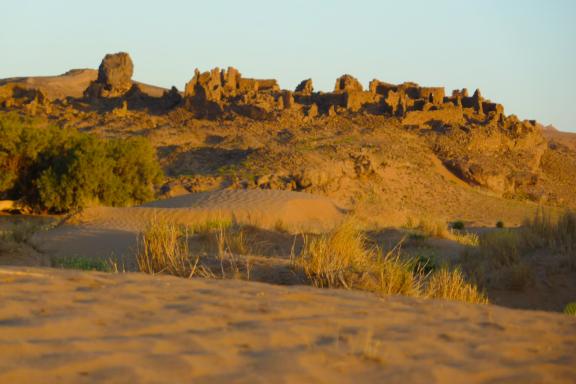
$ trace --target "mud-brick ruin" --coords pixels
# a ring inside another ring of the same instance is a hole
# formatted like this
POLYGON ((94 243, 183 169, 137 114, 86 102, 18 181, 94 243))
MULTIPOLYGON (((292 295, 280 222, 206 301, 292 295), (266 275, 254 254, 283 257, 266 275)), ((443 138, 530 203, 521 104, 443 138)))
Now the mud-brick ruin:
MULTIPOLYGON (((288 111, 310 118, 360 112, 395 117, 400 119, 401 124, 408 127, 431 128, 468 124, 485 125, 498 125, 518 132, 534 130, 536 121, 519 121, 515 116, 505 117, 503 106, 483 98, 477 89, 471 97, 466 89, 454 90, 451 95, 446 95, 443 87, 423 87, 411 82, 394 85, 375 79, 370 82, 367 91, 354 76, 346 74, 337 79, 333 92, 314 92, 312 79, 303 80, 294 91, 282 90, 275 79, 256 79, 243 77, 237 69, 230 67, 224 70, 217 68, 204 72, 196 69, 193 77, 185 86, 184 93, 174 87, 160 96, 147 94, 140 83, 132 81, 134 66, 128 53, 107 54, 100 64, 97 77, 90 83, 84 92, 82 100, 91 105, 122 112, 131 109, 146 109, 157 112, 182 107, 194 113, 197 118, 227 118, 240 115, 259 120, 271 119, 278 114, 288 111)), ((5 106, 30 104, 34 110, 37 105, 50 109, 50 102, 40 90, 29 90, 11 85, 0 87, 0 103, 5 106)))
MULTIPOLYGON (((225 70, 215 69, 205 72, 196 71, 192 80, 186 84, 183 101, 186 108, 197 113, 201 117, 214 117, 230 111, 255 119, 264 119, 272 117, 275 112, 286 110, 301 111, 304 115, 312 118, 324 115, 328 116, 350 112, 362 112, 394 116, 400 118, 403 125, 423 128, 467 123, 515 125, 519 123, 515 116, 506 119, 502 105, 483 98, 478 89, 471 97, 466 89, 454 90, 451 95, 446 95, 444 87, 423 87, 411 82, 395 85, 373 79, 366 91, 357 79, 347 74, 337 78, 333 92, 314 92, 312 79, 303 80, 294 91, 281 90, 276 80, 244 78, 237 69, 230 67, 225 70)), ((536 125, 534 121, 527 121, 521 124, 536 125)))

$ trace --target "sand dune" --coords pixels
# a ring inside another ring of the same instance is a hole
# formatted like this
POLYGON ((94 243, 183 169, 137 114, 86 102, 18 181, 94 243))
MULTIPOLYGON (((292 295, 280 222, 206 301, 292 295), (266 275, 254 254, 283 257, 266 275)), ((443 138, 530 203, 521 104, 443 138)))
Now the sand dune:
POLYGON ((185 225, 191 225, 208 220, 231 220, 244 224, 252 224, 262 228, 279 228, 292 231, 320 232, 329 230, 343 219, 345 213, 331 200, 324 197, 299 192, 264 190, 224 190, 212 192, 195 193, 149 203, 139 207, 122 208, 102 207, 89 208, 71 218, 64 224, 55 229, 37 234, 34 241, 40 249, 51 255, 96 257, 127 256, 131 254, 136 244, 136 233, 144 229, 150 222, 158 220, 185 225))
POLYGON ((398 383, 572 383, 576 381, 576 319, 565 315, 505 309, 498 307, 396 297, 381 298, 358 292, 279 286, 239 281, 193 280, 138 274, 108 274, 11 267, 0 269, 0 382, 45 383, 136 382, 140 383, 181 382, 208 383, 226 382, 345 383, 375 382, 398 383))
POLYGON ((183 224, 189 224, 203 220, 212 219, 232 220, 245 224, 255 224, 266 228, 281 225, 293 229, 309 231, 325 231, 337 224, 344 214, 330 199, 320 196, 299 192, 272 190, 222 190, 220 191, 189 194, 145 204, 139 207, 124 208, 97 207, 88 209, 73 218, 70 223, 93 227, 137 232, 141 230, 152 220, 163 220, 183 224))
MULTIPOLYGON (((73 97, 77 98, 82 97, 84 91, 92 81, 96 80, 99 71, 93 69, 73 69, 61 75, 51 76, 35 76, 0 79, 0 86, 12 83, 24 88, 29 89, 35 88, 43 91, 50 99, 59 99, 67 97, 73 97)), ((138 84, 143 92, 151 96, 160 97, 166 89, 159 87, 134 81, 133 83, 138 84)))

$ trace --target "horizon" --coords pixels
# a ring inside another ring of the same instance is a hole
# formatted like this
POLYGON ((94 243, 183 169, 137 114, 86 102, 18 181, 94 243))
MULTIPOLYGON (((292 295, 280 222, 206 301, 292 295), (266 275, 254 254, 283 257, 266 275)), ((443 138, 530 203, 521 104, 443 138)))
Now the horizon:
POLYGON ((192 77, 196 68, 205 71, 215 67, 235 67, 246 77, 277 79, 282 89, 293 89, 301 80, 312 78, 316 91, 332 91, 336 78, 346 73, 356 76, 365 89, 372 78, 392 83, 412 81, 424 86, 444 86, 448 94, 454 89, 468 88, 471 93, 478 87, 486 98, 504 105, 506 115, 515 114, 521 119, 534 119, 544 125, 553 124, 558 130, 576 132, 576 116, 572 111, 572 89, 576 89, 576 24, 572 22, 576 13, 576 2, 512 1, 502 4, 492 0, 477 5, 447 0, 431 3, 416 1, 405 4, 359 1, 352 8, 343 1, 318 1, 312 4, 299 0, 283 6, 257 1, 191 5, 182 1, 170 1, 160 4, 143 4, 133 1, 119 3, 105 0, 91 10, 70 0, 48 4, 35 0, 25 0, 5 6, 6 14, 26 15, 26 28, 22 28, 20 17, 9 17, 0 33, 0 48, 4 54, 0 78, 57 75, 75 68, 97 68, 105 54, 121 51, 128 52, 134 61, 134 80, 168 88, 175 85, 180 91, 192 77), (93 28, 86 28, 87 16, 96 23, 93 28))

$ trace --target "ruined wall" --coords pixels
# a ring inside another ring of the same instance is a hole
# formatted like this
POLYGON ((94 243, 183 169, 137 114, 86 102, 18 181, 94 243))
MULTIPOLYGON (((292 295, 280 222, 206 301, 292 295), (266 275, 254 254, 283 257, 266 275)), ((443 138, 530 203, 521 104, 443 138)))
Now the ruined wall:
POLYGON ((427 125, 430 126, 436 124, 459 124, 464 122, 463 110, 450 104, 440 109, 421 111, 409 111, 402 120, 402 124, 406 126, 414 126, 423 127, 427 125))

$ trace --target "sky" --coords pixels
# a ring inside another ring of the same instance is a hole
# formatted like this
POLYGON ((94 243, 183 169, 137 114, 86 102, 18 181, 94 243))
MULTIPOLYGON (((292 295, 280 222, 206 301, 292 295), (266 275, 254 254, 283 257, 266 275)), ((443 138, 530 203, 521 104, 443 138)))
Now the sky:
POLYGON ((134 79, 151 84, 182 89, 198 67, 202 71, 217 67, 235 66, 245 77, 277 78, 282 88, 292 89, 303 79, 312 78, 316 90, 331 91, 336 78, 345 73, 354 74, 366 87, 372 78, 392 83, 413 81, 425 86, 445 86, 448 94, 453 89, 468 88, 471 94, 478 87, 483 96, 504 105, 507 114, 515 113, 520 119, 534 119, 566 131, 576 131, 576 1, 570 0, 492 0, 474 1, 452 0, 354 0, 350 1, 330 0, 221 0, 217 1, 139 0, 0 0, 2 19, 0 26, 0 78, 23 76, 59 74, 73 68, 97 68, 104 54, 122 51, 130 53, 135 65, 134 79))

